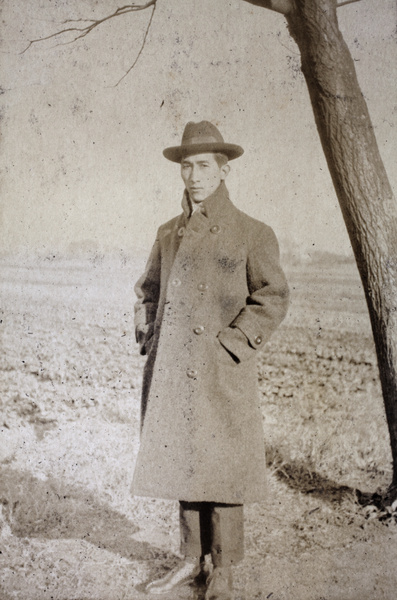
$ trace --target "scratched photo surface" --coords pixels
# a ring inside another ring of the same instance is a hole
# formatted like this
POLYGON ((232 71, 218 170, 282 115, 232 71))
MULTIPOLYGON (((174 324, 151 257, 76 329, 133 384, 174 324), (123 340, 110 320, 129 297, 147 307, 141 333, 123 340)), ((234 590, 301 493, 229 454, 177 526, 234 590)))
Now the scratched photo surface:
MULTIPOLYGON (((1 188, 0 249, 1 313, 0 398, 2 413, 0 433, 0 600, 142 600, 144 583, 176 565, 179 557, 178 502, 131 496, 130 489, 139 443, 140 398, 145 357, 139 354, 134 328, 134 284, 142 272, 159 226, 181 212, 183 186, 179 166, 164 159, 162 149, 179 144, 186 122, 206 119, 217 125, 226 140, 244 147, 244 156, 232 162, 227 184, 234 205, 275 230, 291 292, 291 304, 286 319, 257 358, 257 370, 268 472, 268 500, 245 506, 245 558, 234 570, 236 600, 393 600, 397 583, 397 507, 360 506, 356 492, 370 493, 387 488, 392 478, 391 453, 373 339, 362 284, 317 131, 297 48, 281 14, 240 0, 158 0, 157 6, 108 18, 90 30, 90 26, 124 6, 116 0, 3 0, 1 7, 1 188)), ((339 25, 352 56, 362 92, 368 106, 381 155, 394 191, 397 183, 396 149, 397 10, 395 0, 360 0, 338 8, 339 25)), ((163 598, 192 599, 188 587, 163 598)))

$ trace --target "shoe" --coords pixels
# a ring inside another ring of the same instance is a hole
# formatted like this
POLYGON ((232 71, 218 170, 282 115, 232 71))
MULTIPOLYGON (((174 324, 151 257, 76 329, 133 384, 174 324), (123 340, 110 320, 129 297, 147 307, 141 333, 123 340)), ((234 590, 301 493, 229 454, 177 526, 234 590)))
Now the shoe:
POLYGON ((207 563, 204 559, 200 561, 198 570, 193 579, 192 584, 195 587, 200 588, 206 586, 209 578, 212 572, 212 564, 207 563))
POLYGON ((234 600, 232 577, 231 567, 215 567, 212 573, 208 579, 208 587, 205 596, 205 600, 234 600))
POLYGON ((201 576, 201 563, 197 562, 192 562, 184 561, 173 569, 163 577, 148 584, 145 590, 147 593, 154 594, 163 594, 171 591, 182 584, 190 582, 194 582, 201 576))

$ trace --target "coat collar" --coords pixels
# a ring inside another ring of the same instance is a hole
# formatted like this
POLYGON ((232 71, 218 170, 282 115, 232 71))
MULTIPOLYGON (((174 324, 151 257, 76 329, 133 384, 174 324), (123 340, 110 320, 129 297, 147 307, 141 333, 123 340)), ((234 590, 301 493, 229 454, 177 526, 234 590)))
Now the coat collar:
MULTIPOLYGON (((233 205, 229 197, 229 194, 225 183, 222 181, 218 188, 207 198, 202 202, 201 211, 200 211, 204 216, 208 218, 211 223, 223 218, 233 205)), ((187 220, 191 216, 192 211, 187 191, 186 189, 183 195, 182 204, 183 212, 187 220)))

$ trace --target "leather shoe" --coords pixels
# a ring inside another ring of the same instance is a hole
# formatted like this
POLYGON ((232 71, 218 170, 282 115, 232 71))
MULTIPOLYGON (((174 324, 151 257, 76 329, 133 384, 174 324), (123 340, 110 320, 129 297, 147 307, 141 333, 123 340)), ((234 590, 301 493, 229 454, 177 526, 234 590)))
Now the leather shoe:
POLYGON ((190 582, 198 585, 202 584, 203 579, 206 580, 206 576, 203 569, 203 564, 197 561, 195 562, 184 561, 173 569, 163 577, 148 584, 145 591, 151 594, 163 594, 171 591, 179 586, 190 582))
POLYGON ((193 585, 199 588, 206 585, 211 574, 213 569, 212 564, 207 563, 204 559, 199 564, 196 573, 195 573, 192 581, 193 585))
POLYGON ((208 587, 205 596, 205 600, 234 600, 232 576, 231 567, 215 567, 208 579, 208 587))

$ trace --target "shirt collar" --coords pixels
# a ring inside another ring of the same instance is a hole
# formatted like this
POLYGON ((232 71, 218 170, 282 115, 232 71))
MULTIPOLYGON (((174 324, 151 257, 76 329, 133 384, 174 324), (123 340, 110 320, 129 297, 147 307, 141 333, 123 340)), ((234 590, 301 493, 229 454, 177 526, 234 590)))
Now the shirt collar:
POLYGON ((200 212, 205 215, 204 203, 202 202, 193 204, 190 199, 187 190, 185 189, 183 194, 182 203, 182 208, 185 216, 188 220, 194 212, 200 212))
MULTIPOLYGON (((230 203, 229 194, 224 181, 222 181, 218 188, 208 197, 200 203, 200 208, 195 210, 201 210, 199 211, 211 220, 222 216, 225 210, 230 203)), ((187 190, 185 188, 182 200, 182 208, 186 218, 190 218, 194 211, 192 209, 191 202, 189 198, 187 190)))

